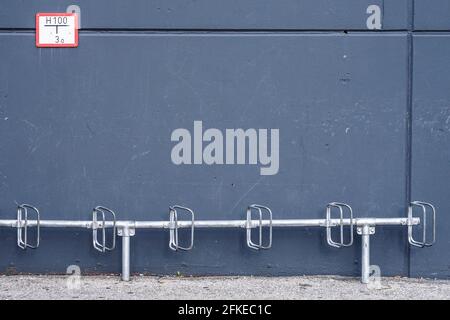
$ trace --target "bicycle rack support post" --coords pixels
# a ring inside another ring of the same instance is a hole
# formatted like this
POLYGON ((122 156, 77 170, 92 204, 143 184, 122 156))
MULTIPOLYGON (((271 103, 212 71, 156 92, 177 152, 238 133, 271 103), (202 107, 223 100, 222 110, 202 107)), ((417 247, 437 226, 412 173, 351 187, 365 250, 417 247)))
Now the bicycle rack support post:
POLYGON ((135 234, 135 228, 126 224, 126 225, 118 229, 118 235, 122 237, 122 274, 121 276, 123 281, 129 281, 130 279, 130 237, 134 236, 135 234))
POLYGON ((361 237, 362 241, 361 242, 361 248, 362 252, 361 259, 361 282, 365 284, 369 283, 370 271, 370 236, 375 234, 375 227, 366 224, 357 228, 357 232, 361 237))

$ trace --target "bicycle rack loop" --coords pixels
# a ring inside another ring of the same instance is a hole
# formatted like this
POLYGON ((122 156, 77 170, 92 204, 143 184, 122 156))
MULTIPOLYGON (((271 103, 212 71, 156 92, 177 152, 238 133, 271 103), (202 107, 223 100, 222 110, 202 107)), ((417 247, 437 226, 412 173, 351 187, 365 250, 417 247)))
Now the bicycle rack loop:
POLYGON ((326 207, 326 232, 327 242, 330 246, 338 248, 352 246, 354 237, 353 229, 354 225, 353 214, 353 210, 348 204, 336 202, 330 202, 326 207), (344 207, 349 213, 349 218, 350 222, 349 226, 350 238, 346 244, 344 241, 344 207), (338 208, 340 214, 339 219, 339 223, 333 226, 331 216, 332 208, 338 208), (339 226, 340 233, 339 234, 339 242, 335 242, 332 237, 332 227, 339 226))
POLYGON ((270 208, 260 205, 254 204, 247 207, 246 224, 246 238, 248 247, 256 250, 265 249, 263 250, 270 249, 272 245, 272 224, 273 226, 272 212, 270 208), (252 240, 252 211, 256 209, 259 214, 258 224, 259 234, 259 241, 256 245, 252 240), (269 217, 269 240, 267 245, 263 245, 263 210, 267 212, 269 217))
POLYGON ((418 201, 414 201, 409 204, 408 210, 408 240, 411 245, 422 248, 431 246, 435 243, 436 239, 435 234, 436 236, 436 212, 435 207, 431 204, 426 202, 418 201), (420 207, 422 210, 422 241, 416 241, 413 237, 413 226, 412 222, 413 216, 413 207, 420 207), (427 215, 428 211, 427 208, 430 208, 432 213, 432 238, 431 242, 427 242, 427 215))
POLYGON ((107 251, 111 251, 115 249, 116 243, 116 216, 114 212, 110 209, 102 206, 98 206, 93 209, 92 217, 93 247, 98 251, 103 253, 107 251), (112 243, 109 248, 106 244, 106 225, 105 212, 109 213, 113 217, 112 243), (101 244, 98 240, 98 229, 102 230, 101 231, 101 244), (98 215, 100 212, 102 219, 100 223, 98 221, 98 215))
POLYGON ((26 248, 36 249, 39 247, 40 241, 40 215, 39 210, 35 207, 27 204, 23 204, 18 206, 17 213, 17 244, 20 248, 25 250, 26 248), (28 242, 28 208, 36 213, 36 238, 35 245, 30 245, 28 242))
POLYGON ((194 238, 194 214, 193 210, 189 209, 189 208, 177 205, 169 207, 170 234, 169 241, 169 248, 174 251, 182 250, 187 252, 193 248, 194 238), (179 228, 178 219, 178 214, 177 209, 185 211, 189 213, 191 217, 191 234, 190 232, 191 237, 189 246, 185 247, 179 245, 179 240, 178 232, 179 228))
POLYGON ((187 251, 193 249, 195 228, 242 228, 246 230, 246 241, 249 248, 256 250, 265 250, 272 247, 272 227, 326 227, 326 243, 335 248, 350 247, 354 241, 354 227, 356 227, 357 234, 361 236, 361 283, 368 283, 370 279, 370 235, 375 234, 375 227, 388 225, 407 226, 408 243, 415 247, 423 248, 432 246, 436 241, 436 209, 431 203, 420 201, 413 201, 408 205, 406 217, 388 218, 354 218, 351 206, 341 202, 331 202, 325 208, 325 219, 274 219, 270 207, 254 204, 247 207, 245 220, 195 220, 194 211, 184 206, 176 205, 169 207, 169 221, 118 221, 113 210, 103 206, 96 206, 92 212, 92 220, 83 221, 71 220, 41 220, 40 211, 35 207, 28 204, 22 204, 17 206, 17 219, 13 220, 0 219, 0 227, 12 227, 17 229, 17 245, 22 249, 37 249, 40 244, 40 228, 45 227, 68 228, 83 228, 92 229, 92 243, 95 250, 103 253, 114 250, 116 246, 116 235, 122 237, 122 280, 128 281, 130 277, 130 238, 135 235, 135 229, 169 229, 169 248, 174 251, 187 251), (190 241, 186 247, 179 244, 179 228, 190 228, 190 241), (34 242, 29 242, 29 227, 36 227, 36 237, 34 242), (422 225, 421 237, 418 239, 413 236, 414 226, 422 225), (185 212, 190 216, 189 220, 179 220, 177 214, 181 212, 185 212), (257 229, 258 239, 255 243, 252 239, 252 229, 257 229), (421 217, 414 217, 414 208, 421 208, 421 217), (339 228, 338 238, 333 237, 333 228, 339 228), (263 240, 264 228, 268 228, 268 239, 263 240), (107 242, 107 231, 111 228, 112 238, 107 242), (34 213, 35 219, 29 220, 29 212, 34 213), (338 211, 338 218, 333 218, 332 213, 338 211), (251 217, 256 211, 257 219, 251 217), (428 225, 431 219, 431 229, 428 225))

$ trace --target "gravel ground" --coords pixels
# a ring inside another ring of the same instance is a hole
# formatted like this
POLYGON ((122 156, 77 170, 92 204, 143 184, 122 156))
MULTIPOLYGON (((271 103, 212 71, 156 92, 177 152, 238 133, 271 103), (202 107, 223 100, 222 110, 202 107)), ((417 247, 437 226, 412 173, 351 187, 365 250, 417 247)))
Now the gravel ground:
POLYGON ((372 288, 360 283, 359 279, 333 276, 266 277, 164 277, 136 276, 129 282, 121 282, 118 276, 85 276, 78 279, 67 276, 0 276, 0 300, 11 299, 446 299, 450 299, 450 280, 434 280, 399 278, 382 278, 378 287, 372 288))

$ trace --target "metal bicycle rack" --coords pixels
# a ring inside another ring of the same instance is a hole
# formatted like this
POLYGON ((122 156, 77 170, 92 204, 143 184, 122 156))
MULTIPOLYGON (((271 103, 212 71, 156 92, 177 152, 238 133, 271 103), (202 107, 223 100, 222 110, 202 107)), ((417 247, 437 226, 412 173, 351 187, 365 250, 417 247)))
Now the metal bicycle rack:
POLYGON ((116 245, 116 235, 122 237, 122 280, 126 281, 130 280, 130 237, 135 236, 135 229, 169 229, 169 248, 174 251, 187 251, 192 249, 194 245, 194 228, 239 228, 246 229, 246 241, 248 247, 255 250, 272 248, 272 227, 326 227, 326 240, 328 245, 335 248, 350 247, 353 243, 355 226, 357 230, 357 234, 361 236, 361 279, 362 283, 368 283, 370 275, 370 236, 375 234, 375 226, 408 226, 408 241, 411 245, 422 248, 434 245, 436 238, 436 210, 432 204, 420 201, 412 201, 408 207, 407 217, 389 218, 354 218, 352 209, 348 204, 337 202, 331 202, 326 207, 326 219, 273 219, 272 212, 268 207, 256 204, 250 205, 247 209, 245 220, 195 220, 194 211, 186 207, 175 205, 169 207, 169 221, 118 221, 115 214, 112 210, 102 206, 98 206, 93 209, 92 221, 56 220, 41 220, 39 211, 36 207, 26 204, 18 205, 16 220, 0 220, 0 227, 9 227, 17 229, 17 245, 24 250, 28 248, 35 249, 40 246, 40 228, 52 227, 57 228, 80 228, 91 229, 93 233, 93 248, 103 253, 114 250, 116 245), (190 228, 190 240, 188 246, 180 246, 178 232, 180 228, 190 228), (413 227, 418 225, 422 223, 422 232, 420 240, 413 237, 413 227), (36 230, 36 239, 34 243, 29 243, 28 229, 33 226, 36 230), (188 212, 190 220, 178 220, 179 211, 188 212), (427 221, 431 216, 432 224, 432 237, 427 236, 427 221), (252 229, 258 229, 258 239, 256 243, 252 241, 252 229), (412 216, 416 207, 422 210, 422 218, 412 216), (267 241, 263 241, 263 228, 268 228, 269 237, 267 241), (338 241, 333 236, 333 228, 339 228, 338 241), (32 220, 28 218, 29 211, 34 211, 36 218, 32 220), (111 229, 111 240, 107 241, 107 229, 111 229), (332 213, 337 210, 339 214, 339 218, 332 218, 332 213), (252 220, 252 212, 257 212, 258 219, 252 220), (264 212, 268 215, 268 219, 263 219, 264 212), (108 214, 112 220, 106 220, 108 214), (348 234, 347 239, 344 233, 348 234), (348 232, 345 232, 347 226, 348 232))

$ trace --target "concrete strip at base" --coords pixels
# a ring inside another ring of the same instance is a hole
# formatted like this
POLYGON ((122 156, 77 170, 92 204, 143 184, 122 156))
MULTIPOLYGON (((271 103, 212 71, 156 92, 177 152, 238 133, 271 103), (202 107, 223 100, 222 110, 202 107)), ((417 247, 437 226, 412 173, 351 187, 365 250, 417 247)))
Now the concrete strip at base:
POLYGON ((11 299, 446 299, 450 299, 450 280, 413 279, 396 277, 392 278, 382 278, 379 286, 369 287, 360 283, 359 279, 353 278, 330 276, 267 277, 248 277, 244 276, 230 277, 170 277, 136 276, 129 282, 120 281, 119 276, 83 276, 78 279, 67 276, 0 276, 0 300, 11 299))

